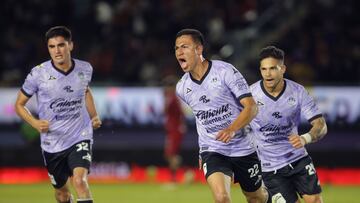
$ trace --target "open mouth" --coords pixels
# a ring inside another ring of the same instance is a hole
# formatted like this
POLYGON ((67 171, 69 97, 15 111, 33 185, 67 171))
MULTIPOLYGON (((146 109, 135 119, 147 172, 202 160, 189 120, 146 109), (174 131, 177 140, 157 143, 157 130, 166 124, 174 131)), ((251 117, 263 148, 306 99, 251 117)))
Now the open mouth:
POLYGON ((178 61, 181 67, 184 68, 187 66, 187 63, 185 59, 181 58, 179 58, 178 61))

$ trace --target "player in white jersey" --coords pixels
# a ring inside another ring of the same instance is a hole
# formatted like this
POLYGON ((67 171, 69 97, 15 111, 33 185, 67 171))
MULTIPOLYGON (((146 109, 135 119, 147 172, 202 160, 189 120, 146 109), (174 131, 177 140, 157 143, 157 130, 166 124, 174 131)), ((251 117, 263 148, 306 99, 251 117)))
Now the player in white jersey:
POLYGON ((212 192, 215 202, 220 203, 226 203, 231 202, 230 191, 231 181, 239 182, 243 192, 249 202, 256 202, 263 203, 270 199, 266 190, 262 184, 262 178, 260 172, 260 163, 250 139, 243 129, 250 122, 257 112, 257 107, 251 95, 246 81, 238 70, 234 68, 231 64, 217 60, 209 61, 203 57, 204 43, 203 35, 198 30, 190 29, 184 29, 177 33, 175 44, 175 55, 182 69, 185 73, 182 78, 178 83, 176 89, 177 94, 184 102, 190 106, 196 118, 199 145, 203 171, 212 192))
POLYGON ((70 177, 78 198, 77 202, 86 203, 93 203, 88 183, 87 177, 91 161, 92 150, 93 130, 101 126, 101 122, 97 114, 89 84, 92 76, 92 68, 90 64, 84 61, 71 58, 71 52, 73 48, 73 44, 70 30, 62 25, 49 29, 45 36, 48 49, 51 59, 33 68, 27 77, 18 95, 15 105, 16 111, 18 115, 41 133, 41 144, 44 159, 49 175, 51 182, 55 189, 55 197, 58 202, 74 202, 69 189, 70 177), (26 110, 25 105, 33 94, 37 96, 39 118, 35 118, 26 110))
POLYGON ((256 117, 252 120, 251 125, 254 142, 256 144, 259 157, 261 161, 264 181, 269 190, 278 197, 282 197, 288 202, 299 202, 298 194, 308 203, 317 203, 322 202, 321 189, 313 163, 304 146, 319 140, 327 133, 327 128, 326 123, 322 115, 313 99, 303 86, 290 80, 283 78, 286 68, 284 61, 284 51, 273 46, 263 48, 260 54, 260 71, 263 79, 257 82, 250 87, 253 96, 257 104, 259 111, 256 117), (298 130, 301 114, 311 123, 312 127, 308 133, 299 135, 298 130))

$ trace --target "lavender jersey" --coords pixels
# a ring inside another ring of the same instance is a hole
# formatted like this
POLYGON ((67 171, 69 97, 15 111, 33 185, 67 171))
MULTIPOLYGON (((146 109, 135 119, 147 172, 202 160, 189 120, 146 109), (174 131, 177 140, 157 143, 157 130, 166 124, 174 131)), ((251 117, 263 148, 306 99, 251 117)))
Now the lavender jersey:
POLYGON ((92 140, 92 136, 93 132, 90 118, 85 105, 85 93, 92 76, 92 68, 90 64, 84 61, 74 59, 72 61, 73 67, 66 73, 55 67, 51 61, 47 61, 33 68, 26 78, 21 90, 26 96, 30 97, 35 94, 37 97, 38 105, 39 119, 45 120, 49 121, 49 131, 46 133, 41 133, 41 146, 44 151, 52 153, 64 150, 76 143, 83 140, 92 140))
POLYGON ((288 136, 292 134, 298 134, 298 130, 297 128, 302 115, 310 122, 315 119, 322 116, 312 97, 308 93, 306 89, 301 85, 285 78, 284 89, 276 98, 267 93, 261 80, 257 82, 250 87, 253 96, 257 104, 259 111, 256 117, 251 121, 250 125, 252 129, 251 134, 253 135, 252 138, 257 146, 258 153, 262 166, 262 171, 267 172, 279 169, 307 155, 307 151, 304 147, 299 149, 294 148, 288 141, 288 136))
POLYGON ((215 139, 218 132, 228 127, 238 116, 242 109, 239 101, 243 98, 251 96, 250 90, 246 81, 238 70, 231 65, 222 61, 215 60, 209 62, 208 70, 200 81, 194 80, 189 73, 185 73, 182 78, 178 83, 176 89, 177 94, 192 110, 195 116, 199 142, 200 152, 207 151, 217 152, 226 156, 244 156, 255 152, 255 148, 251 145, 251 141, 243 129, 239 130, 234 137, 229 143, 224 143, 215 139))

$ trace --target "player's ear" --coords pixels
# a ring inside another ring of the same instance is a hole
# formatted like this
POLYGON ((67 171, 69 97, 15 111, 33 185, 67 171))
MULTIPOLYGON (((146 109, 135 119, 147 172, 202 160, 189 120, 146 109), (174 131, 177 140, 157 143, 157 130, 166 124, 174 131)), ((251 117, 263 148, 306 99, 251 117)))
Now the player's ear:
POLYGON ((73 42, 71 40, 69 43, 69 48, 71 52, 73 49, 73 42))
POLYGON ((195 53, 198 55, 202 55, 203 51, 203 46, 201 45, 197 45, 195 49, 195 53))
POLYGON ((281 67, 281 72, 284 74, 285 73, 287 68, 285 64, 282 64, 281 67))

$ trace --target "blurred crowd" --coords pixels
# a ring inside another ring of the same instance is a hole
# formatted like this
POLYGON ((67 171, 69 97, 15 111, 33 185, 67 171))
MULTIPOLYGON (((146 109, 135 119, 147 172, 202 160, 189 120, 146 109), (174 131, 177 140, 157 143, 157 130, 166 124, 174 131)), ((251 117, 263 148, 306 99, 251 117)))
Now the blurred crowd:
MULTIPOLYGON (((73 56, 90 62, 94 68, 93 85, 152 86, 160 85, 159 81, 167 75, 182 75, 174 56, 174 36, 181 28, 196 28, 203 32, 208 43, 206 58, 220 58, 238 65, 232 57, 218 53, 224 50, 224 45, 230 44, 236 39, 227 37, 231 33, 237 33, 257 25, 258 19, 276 5, 285 3, 288 10, 295 10, 301 4, 305 4, 305 15, 295 21, 294 25, 285 29, 278 28, 280 37, 263 44, 274 44, 285 50, 289 78, 309 84, 341 85, 339 84, 358 85, 360 80, 360 72, 358 67, 360 55, 360 28, 354 0, 337 1, 333 0, 297 1, 259 0, 208 0, 204 1, 170 0, 70 0, 56 1, 34 0, 18 1, 4 0, 0 9, 2 14, 2 42, 0 60, 0 86, 19 86, 33 66, 49 59, 43 34, 51 27, 57 25, 66 25, 72 30, 75 48, 73 56)), ((256 52, 246 59, 239 68, 244 69, 246 73, 258 74, 258 65, 256 52)), ((276 23, 278 19, 291 18, 292 12, 288 12, 287 16, 277 15, 271 20, 276 23)), ((266 24, 262 29, 273 30, 276 26, 266 24)), ((244 48, 234 46, 239 52, 247 52, 244 48)), ((250 77, 252 81, 257 77, 250 77)), ((265 37, 260 34, 259 38, 265 37)))

